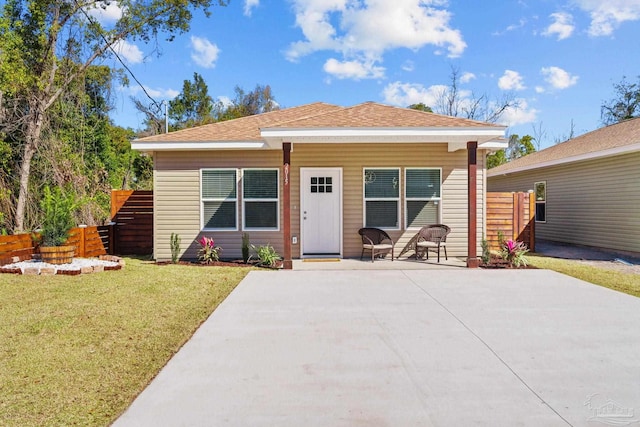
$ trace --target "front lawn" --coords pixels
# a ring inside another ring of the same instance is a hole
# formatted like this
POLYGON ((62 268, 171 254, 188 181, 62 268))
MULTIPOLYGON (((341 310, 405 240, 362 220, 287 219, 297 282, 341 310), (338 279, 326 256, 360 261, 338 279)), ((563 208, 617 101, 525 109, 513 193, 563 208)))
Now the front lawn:
POLYGON ((69 425, 102 426, 110 424, 146 386, 179 348, 188 340, 197 328, 227 296, 250 270, 246 268, 218 267, 201 267, 174 265, 161 266, 135 259, 126 258, 127 265, 123 270, 75 276, 28 276, 0 274, 0 424, 15 426, 69 425))
POLYGON ((598 285, 635 296, 640 298, 640 274, 625 273, 584 264, 577 261, 547 257, 533 253, 527 255, 527 259, 530 264, 538 268, 552 270, 598 285))

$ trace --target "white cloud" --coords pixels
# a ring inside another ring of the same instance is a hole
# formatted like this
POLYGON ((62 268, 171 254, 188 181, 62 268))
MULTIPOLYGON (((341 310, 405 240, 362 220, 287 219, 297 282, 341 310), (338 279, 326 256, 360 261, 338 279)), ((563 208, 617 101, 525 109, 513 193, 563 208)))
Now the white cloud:
POLYGON ((523 78, 517 71, 509 70, 505 70, 503 76, 499 78, 498 83, 498 87, 503 90, 523 90, 526 88, 523 83, 523 78))
POLYGON ((317 51, 329 50, 342 54, 342 63, 354 61, 380 63, 385 51, 398 48, 406 48, 416 50, 431 45, 447 51, 450 57, 456 57, 462 54, 466 46, 460 31, 452 28, 449 23, 451 16, 450 12, 443 7, 447 1, 439 0, 397 0, 393 1, 371 0, 356 1, 350 0, 293 0, 296 17, 296 25, 303 31, 304 39, 291 44, 285 55, 289 61, 297 61, 302 57, 317 51))
MULTIPOLYGON (((154 88, 149 87, 144 84, 144 89, 148 95, 155 99, 172 99, 176 97, 180 94, 180 91, 172 89, 154 88)), ((143 89, 139 86, 133 86, 126 88, 121 88, 124 92, 124 90, 128 91, 130 95, 135 96, 143 93, 143 89)))
MULTIPOLYGON (((383 91, 384 102, 394 105, 406 107, 413 104, 422 103, 432 108, 435 113, 441 111, 441 107, 446 100, 446 96, 450 88, 445 85, 433 85, 429 87, 414 83, 405 83, 397 81, 387 85, 383 91)), ((506 125, 511 126, 535 122, 537 120, 538 110, 530 107, 525 99, 520 98, 515 100, 518 107, 508 107, 500 117, 499 122, 506 125)), ((473 92, 465 90, 459 90, 457 94, 458 100, 458 109, 462 112, 471 108, 473 97, 473 92)), ((495 107, 492 102, 488 109, 495 107)))
POLYGON ((253 9, 259 6, 260 0, 245 0, 244 11, 244 15, 247 16, 251 16, 252 12, 253 9))
POLYGON ((409 60, 408 60, 404 62, 401 67, 404 71, 410 72, 414 71, 415 67, 415 63, 413 61, 409 60))
POLYGON ((122 58, 131 64, 135 64, 142 63, 144 59, 143 52, 134 44, 130 43, 125 40, 120 40, 112 46, 114 51, 122 58))
POLYGON ((220 49, 214 44, 207 39, 203 37, 191 36, 191 46, 192 50, 191 57, 196 64, 204 68, 214 68, 220 52, 220 49))
POLYGON ((527 24, 527 20, 525 19, 520 19, 518 23, 516 24, 512 24, 506 27, 504 30, 500 31, 495 31, 495 32, 491 34, 495 36, 500 36, 512 31, 522 28, 527 24))
POLYGON ((472 80, 476 78, 475 74, 474 74, 470 72, 464 72, 460 78, 460 82, 464 84, 464 83, 468 83, 472 80))
POLYGON ((112 24, 119 20, 123 16, 123 11, 116 1, 112 1, 108 2, 104 1, 101 1, 87 7, 87 11, 89 15, 97 19, 100 23, 105 24, 112 24))
MULTIPOLYGON (((435 111, 438 104, 442 99, 443 95, 446 94, 449 88, 445 85, 434 85, 427 87, 417 83, 405 83, 397 81, 387 85, 383 91, 384 102, 394 105, 405 107, 414 104, 422 103, 430 107, 435 111)), ((459 91, 460 96, 467 96, 471 92, 463 91, 459 91)))
POLYGON ((591 24, 588 31, 591 36, 606 36, 611 35, 616 28, 623 22, 640 20, 640 0, 609 0, 605 1, 599 0, 575 0, 575 3, 583 10, 589 13, 591 17, 591 24))
POLYGON ((553 89, 565 89, 576 84, 578 80, 579 76, 574 76, 562 69, 554 66, 544 67, 541 69, 541 73, 544 77, 546 82, 550 84, 553 89))
POLYGON ((516 100, 518 105, 517 107, 508 107, 501 116, 499 122, 508 126, 514 126, 531 123, 535 123, 537 120, 537 116, 539 111, 534 108, 530 107, 525 99, 521 98, 516 100))
POLYGON ((551 37, 557 34, 557 40, 562 40, 567 38, 571 36, 575 28, 572 15, 564 12, 558 12, 550 15, 550 17, 553 21, 542 34, 551 37))
POLYGON ((339 79, 352 79, 356 80, 365 79, 383 78, 385 69, 383 67, 375 66, 373 61, 361 61, 357 60, 347 61, 339 61, 333 58, 328 59, 323 68, 325 72, 339 79))
POLYGON ((229 97, 225 96, 218 96, 217 99, 220 103, 221 102, 224 107, 228 107, 232 105, 233 104, 233 100, 229 97))

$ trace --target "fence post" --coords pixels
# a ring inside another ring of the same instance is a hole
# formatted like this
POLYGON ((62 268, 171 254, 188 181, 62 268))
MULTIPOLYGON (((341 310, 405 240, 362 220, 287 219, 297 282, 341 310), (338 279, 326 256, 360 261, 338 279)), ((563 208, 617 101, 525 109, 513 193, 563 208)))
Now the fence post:
POLYGON ((529 247, 530 251, 535 252, 535 215, 536 211, 535 200, 535 194, 532 190, 528 193, 529 195, 529 222, 528 220, 529 228, 529 247))
POLYGON ((116 253, 115 247, 116 245, 116 236, 115 229, 116 223, 112 221, 108 225, 108 241, 109 239, 108 251, 109 255, 115 255, 116 253))
POLYGON ((78 226, 78 246, 76 252, 76 256, 79 257, 85 257, 86 255, 86 229, 87 225, 82 224, 78 226))

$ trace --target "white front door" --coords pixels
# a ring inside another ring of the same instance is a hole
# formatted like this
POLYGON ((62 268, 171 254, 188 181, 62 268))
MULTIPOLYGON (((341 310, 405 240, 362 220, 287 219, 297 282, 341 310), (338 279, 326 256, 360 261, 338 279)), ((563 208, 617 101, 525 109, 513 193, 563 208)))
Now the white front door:
POLYGON ((341 256, 342 231, 342 168, 301 168, 301 239, 302 257, 317 256, 341 256))

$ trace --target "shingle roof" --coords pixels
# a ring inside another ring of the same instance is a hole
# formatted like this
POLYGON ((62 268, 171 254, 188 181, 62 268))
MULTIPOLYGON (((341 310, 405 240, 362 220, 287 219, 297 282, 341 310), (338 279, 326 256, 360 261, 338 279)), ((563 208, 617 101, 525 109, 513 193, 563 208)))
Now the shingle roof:
POLYGON ((558 163, 574 161, 584 157, 596 158, 600 155, 606 155, 609 151, 640 143, 640 118, 635 118, 601 128, 537 152, 525 156, 489 170, 487 175, 494 176, 516 171, 532 169, 558 163))
POLYGON ((264 113, 221 122, 213 123, 168 133, 141 138, 136 141, 143 142, 179 142, 212 141, 250 141, 261 140, 260 129, 266 127, 274 126, 281 122, 308 117, 343 109, 339 106, 319 102, 301 106, 264 113))
POLYGON ((282 128, 386 128, 400 127, 405 128, 418 127, 422 128, 431 127, 496 127, 496 125, 467 119, 436 114, 405 108, 395 107, 372 102, 367 102, 353 106, 328 112, 315 116, 311 116, 280 123, 275 127, 282 128))
POLYGON ((140 138, 137 142, 190 142, 213 141, 254 141, 261 140, 261 129, 285 129, 370 128, 485 128, 503 128, 494 124, 424 112, 405 108, 394 107, 376 103, 368 102, 347 108, 320 102, 231 120, 209 124, 164 134, 140 138))

